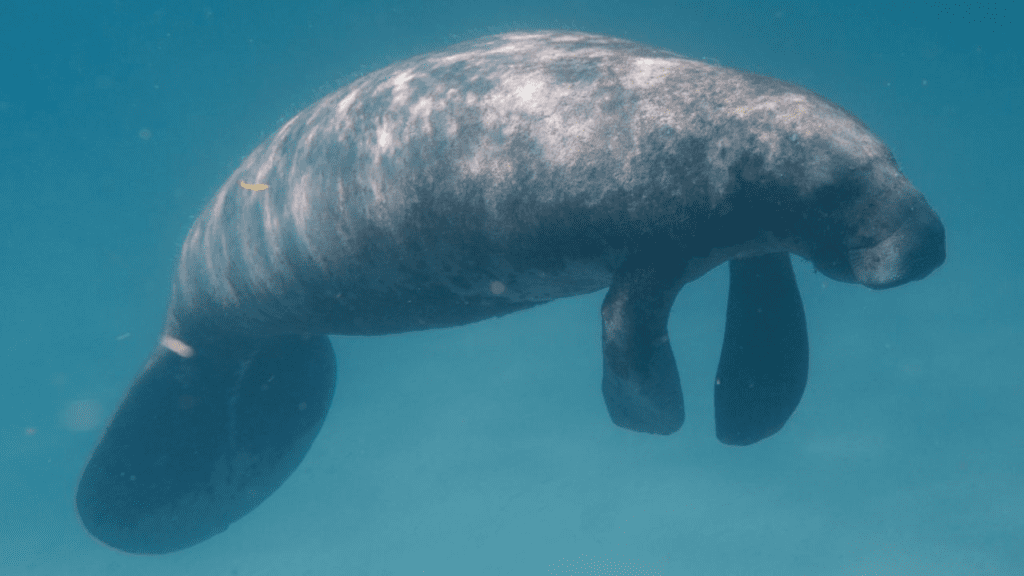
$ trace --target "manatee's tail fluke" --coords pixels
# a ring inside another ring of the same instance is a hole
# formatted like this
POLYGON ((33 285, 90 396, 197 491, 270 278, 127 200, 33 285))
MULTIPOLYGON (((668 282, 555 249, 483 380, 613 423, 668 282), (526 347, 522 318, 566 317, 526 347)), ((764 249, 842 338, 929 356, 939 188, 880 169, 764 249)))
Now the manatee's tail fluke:
POLYGON ((327 336, 286 336, 194 347, 169 337, 154 353, 114 416, 81 476, 76 495, 78 514, 86 529, 100 541, 126 552, 146 554, 166 553, 189 547, 219 533, 261 503, 288 478, 308 451, 324 420, 333 395, 336 374, 334 354, 327 336))
POLYGON ((804 310, 788 253, 783 253, 730 261, 730 285, 725 336, 716 379, 715 404, 717 436, 723 443, 733 445, 749 445, 765 438, 780 430, 798 405, 805 387, 808 371, 808 342, 804 310))

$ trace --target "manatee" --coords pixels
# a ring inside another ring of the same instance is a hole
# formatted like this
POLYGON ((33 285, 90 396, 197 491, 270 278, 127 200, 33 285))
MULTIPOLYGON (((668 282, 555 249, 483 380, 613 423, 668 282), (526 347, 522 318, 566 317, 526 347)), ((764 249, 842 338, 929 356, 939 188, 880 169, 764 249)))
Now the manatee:
POLYGON ((806 259, 826 277, 882 290, 925 277, 945 260, 945 231, 936 213, 899 169, 890 151, 863 123, 833 103, 791 83, 697 61, 630 41, 576 32, 538 31, 490 36, 406 60, 360 78, 298 114, 248 156, 197 218, 183 245, 161 340, 117 410, 82 473, 76 496, 78 515, 89 533, 105 544, 134 554, 179 551, 220 533, 274 492, 299 465, 323 424, 335 389, 336 365, 328 334, 377 335, 463 325, 608 288, 603 304, 603 395, 612 421, 620 428, 669 435, 684 423, 683 397, 666 323, 679 289, 728 261, 730 278, 725 336, 714 387, 717 437, 727 444, 748 445, 778 432, 798 405, 807 380, 808 346, 805 317, 789 254, 806 259))

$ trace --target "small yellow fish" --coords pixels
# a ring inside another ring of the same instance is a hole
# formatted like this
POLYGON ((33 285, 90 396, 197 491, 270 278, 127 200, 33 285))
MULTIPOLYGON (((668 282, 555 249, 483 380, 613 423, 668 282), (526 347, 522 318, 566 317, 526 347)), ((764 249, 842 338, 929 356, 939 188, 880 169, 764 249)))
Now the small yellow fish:
POLYGON ((248 184, 240 180, 240 185, 244 188, 249 190, 258 191, 266 190, 269 186, 265 184, 248 184))

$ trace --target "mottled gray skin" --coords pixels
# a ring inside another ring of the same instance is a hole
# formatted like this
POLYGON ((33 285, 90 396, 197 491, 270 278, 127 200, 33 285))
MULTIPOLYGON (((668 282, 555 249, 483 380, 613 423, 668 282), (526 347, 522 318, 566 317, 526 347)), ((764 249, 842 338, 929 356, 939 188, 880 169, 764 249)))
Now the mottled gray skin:
POLYGON ((852 115, 806 90, 780 81, 692 60, 623 40, 579 33, 542 31, 496 35, 404 61, 364 77, 299 114, 249 156, 197 220, 183 249, 167 331, 187 342, 208 333, 215 322, 227 331, 381 334, 464 324, 610 286, 617 271, 633 261, 672 263, 682 284, 732 258, 787 251, 803 256, 829 277, 877 288, 905 282, 930 271, 926 265, 907 273, 899 259, 914 257, 914 249, 890 247, 902 224, 938 219, 897 167, 889 150, 852 115), (240 188, 239 181, 266 183, 270 188, 256 192, 240 188))
POLYGON ((852 115, 806 90, 777 80, 706 64, 622 40, 570 32, 520 32, 485 38, 402 62, 364 77, 299 114, 248 157, 197 220, 183 247, 163 338, 111 421, 80 479, 75 501, 82 522, 97 539, 123 551, 153 554, 185 549, 222 531, 269 496, 298 467, 326 417, 337 379, 333 351, 325 334, 371 335, 460 325, 609 287, 602 307, 604 376, 601 387, 612 421, 632 430, 669 435, 684 422, 683 398, 666 324, 679 288, 730 260, 730 294, 715 393, 717 437, 728 444, 751 444, 777 432, 796 408, 807 380, 808 346, 803 308, 788 253, 800 254, 829 277, 881 289, 924 277, 944 260, 944 231, 936 215, 900 172, 887 148, 852 115), (241 181, 268 185, 263 191, 241 187, 241 181))

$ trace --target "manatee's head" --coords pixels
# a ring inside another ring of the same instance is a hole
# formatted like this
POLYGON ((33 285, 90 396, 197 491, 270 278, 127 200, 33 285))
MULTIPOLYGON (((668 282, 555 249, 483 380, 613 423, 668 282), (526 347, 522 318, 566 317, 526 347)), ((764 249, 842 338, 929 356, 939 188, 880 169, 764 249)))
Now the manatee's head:
POLYGON ((943 225, 924 197, 900 171, 889 149, 857 119, 837 106, 809 93, 790 94, 787 101, 799 102, 788 110, 787 128, 777 140, 776 154, 757 168, 762 184, 781 192, 769 192, 778 215, 774 232, 791 251, 811 261, 820 272, 835 280, 861 284, 874 289, 885 289, 923 278, 942 264, 945 258, 945 234, 943 225))
POLYGON ((896 168, 893 162, 878 162, 869 167, 849 169, 847 174, 815 192, 816 207, 809 207, 804 211, 808 224, 794 251, 810 260, 820 272, 835 280, 858 283, 874 289, 889 288, 924 278, 943 263, 945 258, 945 230, 937 215, 924 198, 896 168))
MULTIPOLYGON (((892 224, 897 228, 879 241, 879 235, 871 236, 873 244, 849 248, 839 270, 830 277, 846 281, 848 272, 852 272, 852 280, 871 288, 880 289, 892 287, 923 278, 941 265, 945 259, 945 230, 936 213, 915 190, 916 198, 901 204, 896 208, 900 216, 892 220, 884 230, 888 232, 892 224)), ((886 219, 884 215, 875 214, 877 220, 886 219)), ((866 223, 869 228, 874 224, 866 223)))

